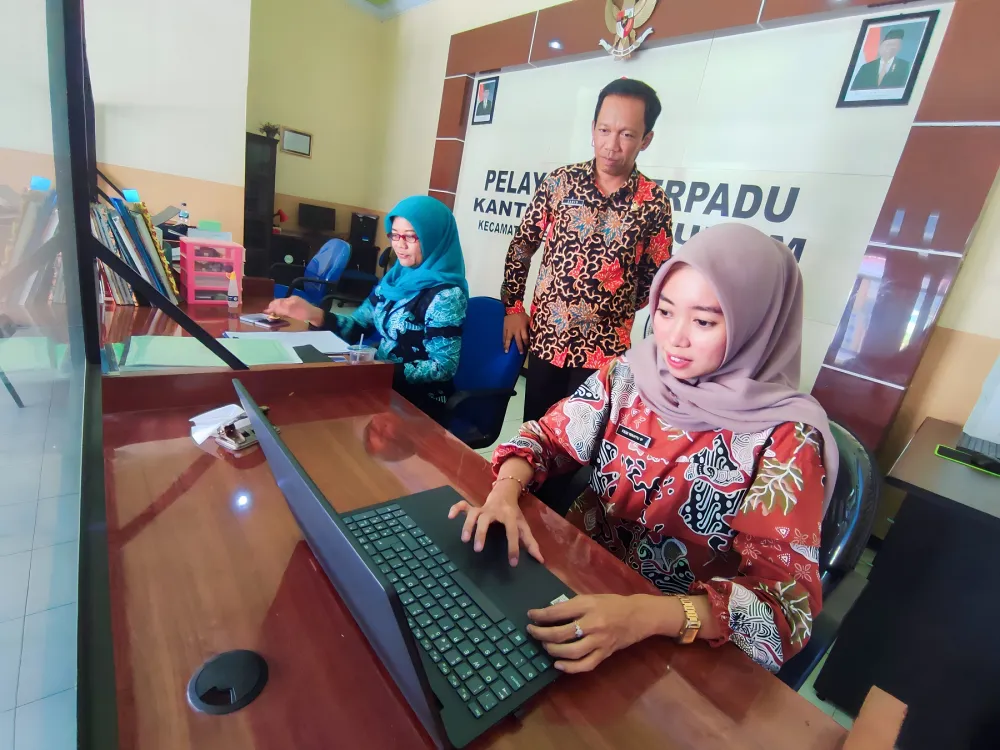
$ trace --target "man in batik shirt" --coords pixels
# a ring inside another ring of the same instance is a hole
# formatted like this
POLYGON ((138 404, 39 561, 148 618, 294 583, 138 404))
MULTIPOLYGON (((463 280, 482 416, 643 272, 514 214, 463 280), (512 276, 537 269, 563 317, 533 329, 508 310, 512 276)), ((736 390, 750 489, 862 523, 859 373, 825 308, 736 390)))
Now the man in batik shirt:
POLYGON ((652 142, 654 125, 662 108, 654 89, 639 81, 621 78, 608 85, 600 93, 593 123, 594 160, 551 171, 535 193, 507 253, 501 297, 507 310, 504 326, 505 349, 514 342, 522 353, 528 346, 531 355, 524 407, 524 421, 538 421, 553 404, 572 394, 589 375, 628 349, 636 311, 646 306, 651 281, 659 266, 671 256, 672 222, 670 203, 663 190, 636 170, 636 157, 652 142), (544 250, 529 317, 524 306, 525 288, 532 256, 544 242, 544 250))

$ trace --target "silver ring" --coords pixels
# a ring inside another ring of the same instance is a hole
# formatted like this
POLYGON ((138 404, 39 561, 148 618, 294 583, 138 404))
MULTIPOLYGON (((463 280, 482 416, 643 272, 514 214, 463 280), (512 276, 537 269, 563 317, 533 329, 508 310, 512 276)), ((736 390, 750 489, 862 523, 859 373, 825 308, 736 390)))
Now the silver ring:
POLYGON ((574 623, 575 629, 575 636, 578 640, 584 638, 584 632, 580 626, 578 622, 574 623))

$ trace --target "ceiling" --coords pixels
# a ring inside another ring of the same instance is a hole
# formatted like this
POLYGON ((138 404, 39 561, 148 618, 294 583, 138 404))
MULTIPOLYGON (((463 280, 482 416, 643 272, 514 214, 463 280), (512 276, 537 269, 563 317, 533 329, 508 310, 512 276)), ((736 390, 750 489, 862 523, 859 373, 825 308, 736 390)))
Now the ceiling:
POLYGON ((355 5, 383 19, 389 18, 393 16, 415 7, 433 1, 431 0, 349 0, 355 5))

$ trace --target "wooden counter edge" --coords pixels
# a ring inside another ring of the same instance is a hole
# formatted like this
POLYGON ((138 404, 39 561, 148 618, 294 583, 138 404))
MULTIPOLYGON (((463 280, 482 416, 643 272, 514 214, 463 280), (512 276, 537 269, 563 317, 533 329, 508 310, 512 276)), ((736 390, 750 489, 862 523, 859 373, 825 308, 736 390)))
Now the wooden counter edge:
POLYGON ((893 750, 908 709, 906 705, 880 688, 873 686, 868 694, 856 720, 843 745, 843 750, 893 750))

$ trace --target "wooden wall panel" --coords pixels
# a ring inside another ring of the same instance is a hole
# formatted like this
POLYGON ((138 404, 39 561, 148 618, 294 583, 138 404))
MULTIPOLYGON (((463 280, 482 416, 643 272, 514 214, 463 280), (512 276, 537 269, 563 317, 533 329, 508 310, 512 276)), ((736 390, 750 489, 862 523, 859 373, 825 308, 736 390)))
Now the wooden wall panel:
POLYGON ((954 127, 913 127, 910 133, 872 236, 872 241, 915 248, 944 251, 964 252, 971 232, 982 210, 1000 164, 1000 128, 954 127), (934 215, 938 216, 936 227, 932 224, 934 215))
POLYGON ((445 79, 437 133, 437 138, 456 138, 464 140, 469 120, 471 99, 474 83, 474 79, 464 76, 445 79))
POLYGON ((454 212, 456 194, 434 190, 429 190, 428 195, 437 199, 446 205, 454 212))
POLYGON ((852 429, 869 449, 875 450, 883 439, 891 422, 899 407, 905 394, 903 390, 824 367, 820 371, 811 393, 826 410, 830 419, 852 429))
POLYGON ((463 142, 455 140, 437 140, 436 142, 431 172, 430 189, 455 193, 457 188, 464 146, 463 142))
POLYGON ((997 30, 1000 26, 1000 3, 996 0, 963 0, 956 3, 952 16, 917 115, 917 122, 1000 122, 1000 88, 997 78, 1000 67, 1000 46, 997 42, 997 30))
POLYGON ((540 10, 532 47, 531 62, 535 63, 591 53, 595 56, 607 54, 599 45, 599 40, 604 39, 612 43, 613 39, 607 29, 604 16, 606 4, 605 0, 575 0, 571 2, 540 10), (549 47, 549 43, 557 39, 562 45, 562 49, 556 50, 549 47))
POLYGON ((496 70, 506 67, 526 64, 528 61, 536 14, 532 13, 452 35, 446 71, 446 77, 464 73, 474 75, 480 72, 496 70))
MULTIPOLYGON (((875 0, 767 0, 760 18, 762 23, 770 21, 814 14, 826 13, 850 7, 872 5, 877 4, 875 0)), ((900 6, 917 0, 905 0, 895 3, 889 2, 880 5, 880 10, 885 10, 887 14, 891 13, 896 10, 901 10, 900 6)))

